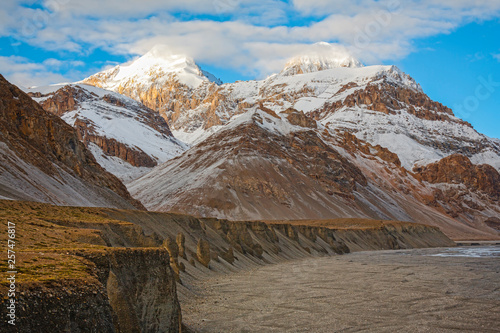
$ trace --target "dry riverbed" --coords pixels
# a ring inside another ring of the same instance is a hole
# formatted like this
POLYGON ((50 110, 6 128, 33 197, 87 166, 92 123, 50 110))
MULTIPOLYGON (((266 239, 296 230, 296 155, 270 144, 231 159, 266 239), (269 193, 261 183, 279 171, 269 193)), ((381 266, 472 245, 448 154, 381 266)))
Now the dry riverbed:
POLYGON ((180 297, 185 326, 195 332, 500 332, 500 257, 484 251, 448 249, 420 249, 413 250, 362 252, 338 256, 306 259, 259 267, 248 271, 212 277, 191 286, 194 293, 187 297, 180 297))

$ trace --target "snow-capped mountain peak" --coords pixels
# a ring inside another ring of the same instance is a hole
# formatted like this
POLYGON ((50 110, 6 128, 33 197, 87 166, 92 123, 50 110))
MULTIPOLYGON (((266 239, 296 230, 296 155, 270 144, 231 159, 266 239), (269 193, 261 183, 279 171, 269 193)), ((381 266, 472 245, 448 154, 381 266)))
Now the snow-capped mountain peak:
POLYGON ((153 84, 160 84, 173 79, 190 88, 196 88, 206 81, 211 81, 217 84, 223 83, 213 75, 201 69, 192 58, 182 54, 175 54, 167 47, 163 45, 157 45, 148 52, 139 58, 131 62, 125 64, 119 65, 107 70, 96 74, 82 81, 108 90, 119 91, 121 87, 133 85, 149 86, 153 84))
POLYGON ((192 58, 185 55, 174 54, 170 53, 168 49, 163 46, 157 45, 148 52, 128 65, 120 66, 120 70, 114 78, 118 80, 131 76, 134 76, 153 69, 158 69, 165 73, 190 73, 201 77, 203 74, 192 58))
POLYGON ((342 67, 354 68, 363 67, 362 63, 351 55, 348 50, 343 47, 332 45, 324 42, 320 42, 312 45, 311 47, 289 60, 280 74, 285 75, 291 75, 315 72, 330 69, 342 67))

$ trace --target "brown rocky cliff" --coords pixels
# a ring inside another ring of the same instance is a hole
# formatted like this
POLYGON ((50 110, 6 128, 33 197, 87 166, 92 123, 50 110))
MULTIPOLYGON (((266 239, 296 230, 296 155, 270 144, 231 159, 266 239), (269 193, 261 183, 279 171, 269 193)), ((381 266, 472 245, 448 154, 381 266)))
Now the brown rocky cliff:
POLYGON ((387 162, 392 163, 399 167, 402 165, 399 159, 398 155, 385 148, 378 145, 374 146, 367 142, 358 138, 354 135, 346 131, 338 132, 336 139, 339 145, 355 156, 358 151, 363 153, 367 155, 371 155, 379 157, 383 160, 387 162))
POLYGON ((109 302, 113 310, 115 327, 120 332, 181 332, 181 311, 177 296, 176 284, 174 275, 169 265, 170 258, 167 250, 154 248, 146 249, 139 249, 129 248, 127 249, 108 249, 104 254, 92 251, 75 251, 77 255, 84 257, 95 263, 99 280, 105 285, 109 302))
MULTIPOLYGON (((69 111, 75 110, 80 103, 85 100, 92 97, 90 93, 78 87, 70 86, 69 85, 63 87, 53 94, 49 94, 52 96, 46 99, 40 103, 45 110, 53 114, 60 116, 69 111)), ((27 93, 31 97, 44 97, 41 93, 27 93)))
POLYGON ((230 217, 234 219, 281 218, 285 216, 295 218, 306 218, 310 214, 314 217, 332 214, 330 209, 334 210, 337 201, 341 205, 357 206, 356 191, 366 186, 368 182, 362 171, 323 140, 312 130, 293 132, 285 135, 269 131, 261 127, 259 123, 273 119, 273 115, 260 112, 256 112, 252 121, 213 135, 191 149, 190 154, 185 154, 164 164, 165 168, 158 168, 156 172, 131 183, 130 190, 143 200, 150 209, 161 211, 173 211, 205 216, 230 217), (176 177, 187 169, 194 176, 211 169, 216 165, 213 178, 209 178, 197 187, 174 189, 162 186, 162 191, 152 191, 151 189, 162 184, 165 178, 163 172, 168 168, 169 177, 176 177), (263 215, 231 215, 241 211, 243 206, 252 207, 258 205, 251 210, 263 215), (325 206, 315 206, 318 196, 325 202, 325 206), (170 202, 175 198, 175 205, 170 206, 170 202), (207 213, 208 209, 218 213, 207 213), (149 199, 154 192, 155 198, 149 199))
MULTIPOLYGON (((124 248, 120 249, 108 248, 104 250, 81 249, 75 250, 55 250, 49 254, 55 257, 60 252, 77 259, 81 264, 86 266, 84 275, 80 278, 66 279, 62 276, 47 280, 27 282, 18 282, 19 291, 17 298, 18 305, 16 326, 7 328, 6 321, 0 322, 0 331, 28 333, 43 332, 98 332, 102 333, 127 332, 167 332, 180 333, 182 319, 180 306, 177 297, 177 289, 174 275, 168 264, 169 256, 166 250, 157 248, 124 248)), ((5 286, 0 283, 0 291, 6 292, 5 286)), ((6 313, 3 309, 0 313, 5 317, 6 313)), ((6 303, 2 303, 2 308, 6 308, 6 303)), ((58 262, 62 267, 65 262, 58 262)))
POLYGON ((302 111, 298 111, 294 109, 286 109, 288 110, 281 112, 287 115, 287 118, 290 123, 297 126, 311 128, 317 128, 317 124, 316 121, 309 117, 305 115, 302 111))
POLYGON ((465 184, 469 189, 481 191, 488 194, 492 198, 496 200, 500 199, 500 174, 491 166, 486 164, 480 165, 474 165, 467 157, 460 154, 455 154, 444 158, 437 162, 421 167, 413 168, 419 178, 432 184, 440 183, 459 184, 465 184))
POLYGON ((111 190, 137 208, 144 209, 141 203, 131 197, 126 188, 119 179, 107 172, 98 164, 93 156, 78 139, 75 130, 58 117, 47 112, 37 103, 18 88, 8 82, 0 74, 0 140, 6 143, 20 158, 42 170, 46 174, 53 177, 58 177, 58 171, 55 165, 80 178, 84 181, 92 185, 111 190))

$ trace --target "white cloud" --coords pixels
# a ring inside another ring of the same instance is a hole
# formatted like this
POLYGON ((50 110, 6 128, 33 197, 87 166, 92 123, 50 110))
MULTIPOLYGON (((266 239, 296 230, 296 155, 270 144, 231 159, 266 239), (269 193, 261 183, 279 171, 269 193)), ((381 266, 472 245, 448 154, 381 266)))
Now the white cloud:
POLYGON ((494 58, 498 60, 500 63, 500 54, 492 54, 493 58, 494 58))
POLYGON ((71 68, 77 67, 81 67, 85 65, 85 63, 81 61, 62 61, 57 59, 51 58, 44 60, 42 64, 48 68, 52 69, 53 70, 58 70, 62 68, 68 68, 73 67, 71 68))
POLYGON ((343 44, 362 61, 368 64, 400 59, 412 52, 414 39, 450 32, 473 19, 487 19, 500 16, 500 0, 408 0, 340 0, 333 2, 329 0, 295 0, 290 4, 276 0, 198 0, 176 1, 152 0, 133 1, 111 0, 107 1, 97 0, 78 1, 74 0, 48 0, 44 2, 46 10, 19 7, 12 11, 13 0, 6 0, 10 5, 0 11, 0 18, 7 17, 11 18, 0 31, 9 31, 14 37, 44 49, 86 53, 98 47, 112 53, 126 55, 131 58, 146 52, 156 44, 166 44, 175 52, 188 54, 200 62, 236 69, 243 73, 261 76, 280 70, 287 58, 308 45, 320 41, 324 41, 343 44), (172 12, 183 12, 187 20, 179 20, 172 12), (291 19, 302 24, 296 26, 288 26, 291 19), (213 18, 230 18, 221 21, 213 18))
POLYGON ((62 82, 71 82, 80 77, 81 73, 73 73, 69 72, 67 77, 55 72, 53 70, 63 67, 68 67, 72 62, 65 63, 54 59, 49 59, 43 63, 33 63, 24 57, 16 56, 12 56, 8 57, 0 56, 0 73, 8 80, 14 84, 25 87, 45 85, 62 82))
POLYGON ((293 0, 293 4, 296 9, 305 14, 312 15, 334 15, 351 16, 363 13, 374 13, 381 10, 401 13, 402 15, 414 17, 427 18, 434 20, 450 20, 461 19, 465 17, 470 17, 484 19, 498 15, 498 10, 500 10, 500 2, 496 0, 478 0, 474 1, 464 0, 371 0, 336 0, 333 6, 331 0, 293 0))

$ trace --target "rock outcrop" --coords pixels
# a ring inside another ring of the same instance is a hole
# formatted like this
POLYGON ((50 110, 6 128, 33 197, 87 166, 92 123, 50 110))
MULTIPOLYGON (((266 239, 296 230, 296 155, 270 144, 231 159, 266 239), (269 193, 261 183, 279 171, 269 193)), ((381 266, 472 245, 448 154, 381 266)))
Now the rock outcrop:
POLYGON ((496 230, 500 233, 500 218, 496 217, 489 217, 484 221, 486 225, 487 225, 492 228, 496 230))
POLYGON ((183 233, 181 232, 179 233, 178 233, 176 237, 176 241, 179 251, 179 256, 185 259, 187 259, 186 255, 185 244, 185 237, 183 233))
POLYGON ((196 252, 198 261, 203 265, 208 268, 211 258, 210 245, 208 241, 203 239, 199 239, 197 246, 196 252))
POLYGON ((314 120, 307 116, 302 112, 293 109, 289 109, 282 112, 283 113, 287 115, 287 120, 293 125, 310 128, 317 128, 317 124, 314 120))
POLYGON ((500 196, 500 175, 496 169, 487 164, 475 165, 465 156, 459 154, 455 154, 444 158, 434 163, 414 168, 415 175, 418 179, 427 183, 433 190, 432 197, 425 200, 428 205, 436 207, 452 217, 461 220, 470 220, 477 228, 482 229, 496 230, 493 224, 487 222, 499 215, 500 211, 498 207, 500 196))
POLYGON ((442 183, 453 184, 462 184, 474 191, 480 191, 489 195, 492 199, 497 200, 500 198, 500 173, 494 168, 488 164, 476 165, 472 164, 469 158, 460 154, 455 154, 444 158, 437 162, 421 167, 416 167, 414 170, 422 180, 426 181, 432 184, 442 183))

